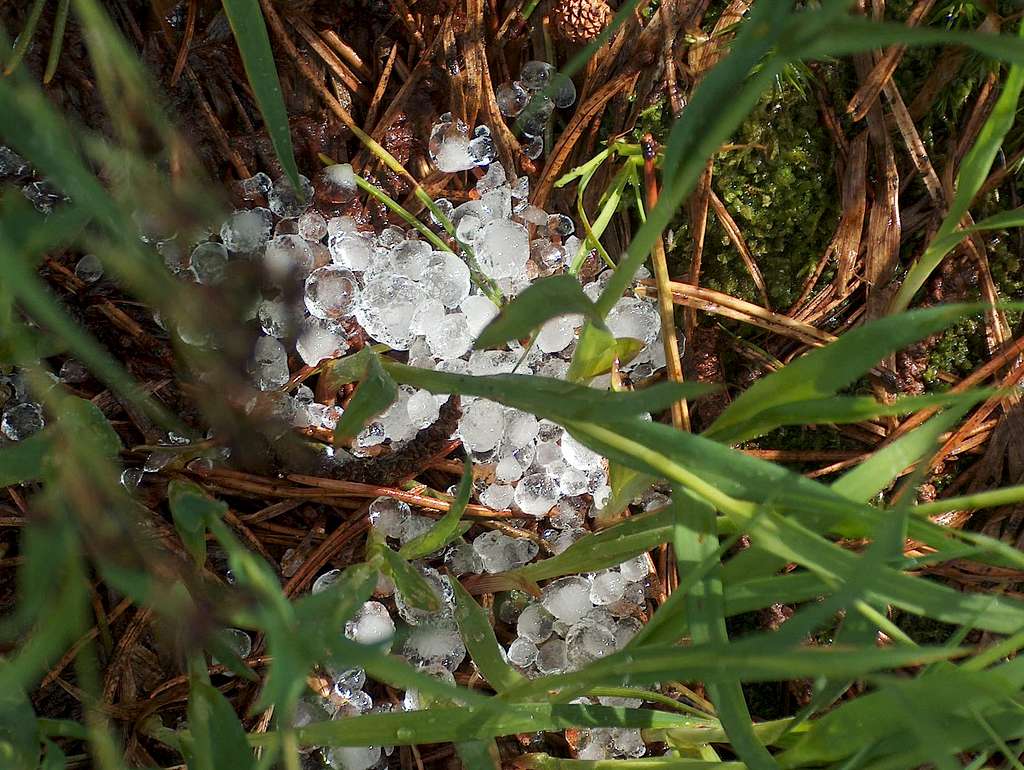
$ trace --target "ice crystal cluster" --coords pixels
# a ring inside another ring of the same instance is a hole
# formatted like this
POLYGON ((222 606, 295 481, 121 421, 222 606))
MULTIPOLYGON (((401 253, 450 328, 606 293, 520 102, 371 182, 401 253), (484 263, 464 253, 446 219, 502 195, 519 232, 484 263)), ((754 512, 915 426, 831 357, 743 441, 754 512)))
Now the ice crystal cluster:
POLYGON ((495 97, 502 116, 510 120, 523 138, 522 145, 524 154, 531 159, 538 159, 544 150, 544 136, 556 109, 568 108, 575 103, 577 95, 575 86, 569 77, 560 73, 549 63, 535 60, 526 62, 521 69, 519 79, 499 85, 495 92, 495 97))

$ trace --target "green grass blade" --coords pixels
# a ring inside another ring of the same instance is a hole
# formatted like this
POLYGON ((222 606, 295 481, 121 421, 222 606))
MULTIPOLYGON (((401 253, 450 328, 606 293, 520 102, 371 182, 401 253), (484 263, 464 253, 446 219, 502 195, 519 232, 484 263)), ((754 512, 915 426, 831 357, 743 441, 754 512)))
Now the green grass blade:
POLYGON ((628 338, 617 339, 606 329, 589 323, 585 324, 577 342, 566 378, 570 381, 584 383, 593 378, 609 372, 615 362, 625 363, 631 360, 642 350, 644 343, 639 340, 628 338))
POLYGON ((501 761, 495 741, 491 739, 467 742, 456 743, 456 750, 465 770, 501 770, 501 761))
POLYGON ((1024 65, 1024 42, 1008 35, 950 29, 934 26, 909 26, 893 22, 880 22, 859 16, 847 15, 825 28, 800 37, 797 50, 805 59, 832 58, 895 45, 908 46, 928 46, 943 45, 964 46, 992 59, 1024 65))
MULTIPOLYGON (((949 238, 956 231, 987 176, 1005 138, 1015 121, 1021 92, 1024 88, 1024 57, 1020 57, 1010 68, 1002 90, 991 113, 982 128, 974 145, 963 159, 957 178, 956 191, 948 211, 931 243, 917 262, 912 266, 893 301, 892 310, 898 312, 908 307, 913 297, 945 256, 957 244, 949 238)), ((1024 41, 1006 36, 993 36, 1005 42, 1013 41, 1024 52, 1024 41)), ((1018 29, 1018 36, 1024 36, 1024 23, 1018 29)))
POLYGON ((55 74, 61 55, 67 19, 69 14, 70 0, 59 0, 55 15, 49 53, 43 79, 43 84, 49 84, 55 74))
POLYGON ((474 663, 486 679, 499 694, 524 681, 523 677, 508 664, 495 636, 491 622, 487 614, 457 580, 452 580, 456 598, 455 616, 461 632, 474 663))
POLYGON ((255 758, 248 744, 246 734, 235 712, 234 707, 220 691, 208 682, 192 679, 188 713, 189 725, 193 740, 193 756, 199 767, 207 767, 211 770, 218 770, 229 767, 246 770, 254 767, 255 758))
MULTIPOLYGON (((697 435, 676 431, 665 425, 636 419, 616 421, 612 430, 597 425, 625 414, 635 414, 654 407, 655 398, 647 395, 658 393, 657 403, 665 407, 675 399, 671 384, 666 383, 633 393, 603 393, 559 380, 511 375, 476 377, 425 370, 389 362, 384 365, 397 381, 438 393, 465 392, 532 412, 565 425, 580 440, 619 464, 651 475, 667 477, 656 467, 702 479, 706 488, 732 498, 768 502, 784 508, 813 530, 848 537, 868 537, 885 513, 873 507, 850 500, 819 483, 803 477, 779 465, 754 458, 697 435), (629 451, 621 451, 603 440, 594 445, 594 434, 587 438, 582 431, 598 431, 609 440, 624 441, 629 451)), ((915 518, 910 525, 910 535, 934 547, 940 554, 952 551, 963 557, 963 547, 955 540, 966 536, 915 518)), ((995 563, 1006 564, 1006 557, 1001 555, 995 563)), ((989 539, 994 550, 999 542, 989 539)))
POLYGON ((422 558, 437 551, 458 536, 460 522, 471 495, 473 478, 471 461, 467 458, 464 465, 464 469, 457 496, 446 514, 440 519, 426 532, 411 540, 400 548, 399 555, 403 558, 410 560, 422 558))
MULTIPOLYGON (((680 579, 684 578, 693 568, 699 568, 704 560, 717 554, 719 545, 714 509, 703 501, 695 498, 683 489, 674 488, 672 498, 677 511, 673 533, 673 543, 680 579)), ((707 683, 708 693, 732 747, 744 763, 751 769, 764 770, 779 767, 755 735, 739 678, 707 683)), ((729 641, 726 626, 722 583, 717 566, 704 572, 701 580, 687 590, 685 603, 692 643, 721 648, 728 647, 729 641)))
POLYGON ((577 671, 533 679, 503 695, 509 700, 542 697, 551 691, 564 689, 576 692, 603 685, 623 686, 624 681, 635 687, 659 682, 677 680, 716 683, 735 681, 779 681, 797 678, 863 676, 876 672, 948 659, 964 652, 944 647, 896 647, 885 649, 862 648, 858 650, 804 647, 798 644, 782 649, 766 650, 772 634, 757 634, 729 644, 709 643, 684 647, 673 645, 654 645, 620 651, 592 663, 577 671))
POLYGON ((335 441, 340 444, 356 435, 370 419, 385 411, 396 400, 398 392, 396 383, 382 367, 378 356, 365 348, 352 359, 359 357, 364 367, 359 375, 360 382, 352 398, 337 424, 334 431, 335 441))
POLYGON ((886 488, 908 467, 917 462, 928 452, 934 450, 938 438, 960 420, 970 407, 970 403, 963 403, 940 413, 912 431, 907 433, 876 452, 845 474, 831 485, 832 490, 852 500, 867 501, 886 488))
MULTIPOLYGON (((608 457, 643 471, 660 475, 687 488, 726 514, 740 531, 747 531, 764 548, 780 558, 807 566, 824 579, 838 583, 850 578, 859 568, 859 557, 831 543, 790 516, 782 516, 751 503, 735 499, 711 484, 707 478, 688 466, 671 450, 694 438, 669 427, 636 420, 629 424, 620 423, 611 429, 588 423, 570 423, 566 426, 579 440, 608 457), (648 447, 661 446, 661 453, 648 447), (665 428, 669 434, 662 434, 658 428, 665 428)), ((909 611, 951 623, 975 622, 979 627, 1004 633, 1011 632, 1024 625, 1024 603, 1004 598, 962 594, 930 581, 918 579, 889 567, 880 570, 870 597, 872 601, 895 604, 909 611)))
POLYGON ((660 383, 637 391, 617 393, 605 392, 562 380, 529 375, 496 375, 480 376, 460 375, 408 366, 385 360, 383 367, 397 382, 439 393, 458 393, 478 396, 509 404, 542 417, 557 420, 566 418, 579 419, 611 420, 658 411, 681 399, 712 392, 715 388, 698 383, 660 383))
POLYGON ((913 506, 910 511, 917 516, 931 516, 958 510, 971 510, 1015 504, 1024 500, 1024 485, 1016 485, 1008 487, 986 491, 968 495, 941 499, 930 503, 924 503, 913 506))
POLYGON ((411 606, 436 613, 440 608, 440 600, 431 586, 414 566, 387 545, 382 536, 372 532, 367 544, 368 561, 389 576, 394 581, 396 589, 411 606))
POLYGON ((173 521, 184 546, 198 566, 202 566, 206 559, 206 523, 203 505, 196 505, 189 502, 197 498, 201 501, 206 501, 202 492, 196 485, 178 480, 172 480, 168 488, 168 499, 173 521))
POLYGON ((588 318, 599 320, 594 304, 583 291, 578 279, 571 275, 564 274, 541 278, 535 281, 513 300, 502 308, 499 315, 483 330, 474 344, 477 349, 491 347, 527 337, 546 321, 567 314, 581 314, 588 318))
POLYGON ((42 761, 39 766, 39 770, 65 770, 67 763, 67 757, 60 747, 56 744, 49 740, 44 739, 44 756, 42 761))
POLYGON ((630 517, 608 528, 585 535, 560 554, 533 563, 506 574, 518 580, 535 581, 612 567, 670 540, 675 517, 675 513, 670 507, 630 517))
POLYGON ((583 705, 520 704, 496 704, 492 707, 439 707, 424 711, 364 715, 308 725, 298 731, 301 745, 322 746, 409 745, 448 742, 463 742, 519 733, 566 729, 582 725, 634 728, 665 728, 688 725, 688 717, 658 711, 583 705))
POLYGON ((299 174, 293 150, 289 123, 273 54, 259 0, 221 0, 238 46, 248 79, 276 154, 295 190, 299 190, 299 174))
POLYGON ((36 770, 39 760, 40 749, 35 714, 28 698, 22 688, 11 688, 0 693, 0 741, 6 765, 15 770, 36 770))
POLYGON ((23 27, 18 36, 10 56, 4 69, 4 77, 10 76, 20 63, 27 51, 33 38, 45 4, 45 0, 34 0, 23 27))
POLYGON ((949 406, 961 403, 972 405, 993 395, 994 391, 989 389, 959 393, 944 393, 902 397, 888 403, 881 402, 870 396, 835 396, 781 404, 764 410, 748 421, 739 424, 728 430, 729 443, 749 440, 782 426, 856 423, 882 416, 909 414, 924 409, 949 406))
POLYGON ((0 448, 0 488, 39 479, 43 472, 43 462, 52 448, 50 431, 44 431, 22 440, 0 448))
POLYGON ((462 703, 470 707, 486 709, 495 707, 495 699, 476 690, 454 686, 415 668, 400 657, 383 655, 379 651, 352 641, 339 634, 335 634, 333 659, 344 662, 348 666, 358 666, 364 668, 368 676, 380 682, 399 689, 413 689, 427 694, 440 701, 462 703))
POLYGON ((887 355, 947 327, 978 307, 966 305, 946 305, 903 314, 898 317, 881 319, 847 332, 836 342, 810 352, 781 369, 757 381, 734 401, 715 421, 703 435, 724 442, 734 442, 737 435, 743 435, 739 428, 770 408, 801 401, 832 396, 858 379, 887 355))
MULTIPOLYGON (((911 727, 909 722, 918 719, 917 711, 908 711, 906 704, 943 704, 947 716, 943 721, 946 737, 943 742, 949 745, 970 745, 970 739, 984 736, 984 730, 970 719, 956 718, 956 712, 964 714, 972 707, 980 709, 982 713, 990 713, 995 704, 1016 697, 1022 684, 1022 669, 1019 661, 980 673, 946 668, 941 674, 902 681, 890 680, 877 691, 845 703, 815 722, 795 746, 780 756, 784 768, 840 761, 855 754, 866 743, 876 743, 899 736, 903 739, 911 727)), ((903 744, 896 747, 896 752, 907 747, 903 744)), ((1018 711, 1017 728, 1021 729, 1018 711)), ((912 761, 903 767, 916 766, 912 761)))

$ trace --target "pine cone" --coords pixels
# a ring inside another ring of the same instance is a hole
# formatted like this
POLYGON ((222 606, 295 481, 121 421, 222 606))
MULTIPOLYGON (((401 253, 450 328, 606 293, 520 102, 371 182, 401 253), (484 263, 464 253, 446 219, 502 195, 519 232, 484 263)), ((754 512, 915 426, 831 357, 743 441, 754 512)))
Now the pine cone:
POLYGON ((612 17, 612 10, 604 0, 560 0, 552 12, 552 18, 556 32, 566 41, 577 44, 584 44, 590 42, 602 32, 612 17))

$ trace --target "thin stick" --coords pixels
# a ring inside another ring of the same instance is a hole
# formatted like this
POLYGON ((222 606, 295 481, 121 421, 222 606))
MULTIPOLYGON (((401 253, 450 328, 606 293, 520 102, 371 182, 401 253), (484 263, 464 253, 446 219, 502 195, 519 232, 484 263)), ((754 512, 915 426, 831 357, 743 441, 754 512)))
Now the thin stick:
MULTIPOLYGON (((659 234, 652 248, 652 258, 658 289, 658 304, 668 376, 671 381, 682 383, 683 375, 676 333, 674 305, 663 240, 659 234)), ((657 149, 652 135, 648 133, 644 137, 642 144, 644 161, 644 170, 647 205, 650 210, 657 206, 658 192, 654 166, 657 149)), ((670 410, 674 427, 680 430, 690 431, 690 423, 688 407, 684 399, 672 404, 670 410)))

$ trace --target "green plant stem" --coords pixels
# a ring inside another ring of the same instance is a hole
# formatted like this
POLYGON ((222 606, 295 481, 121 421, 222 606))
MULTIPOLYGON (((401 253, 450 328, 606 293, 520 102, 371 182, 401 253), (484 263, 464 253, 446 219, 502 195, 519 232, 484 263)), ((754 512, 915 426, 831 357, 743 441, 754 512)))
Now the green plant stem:
POLYGON ((47 63, 43 79, 44 84, 50 83, 57 69, 62 49, 66 24, 69 12, 70 0, 59 0, 54 23, 47 63))
POLYGON ((680 702, 666 695, 654 691, 624 687, 602 687, 588 688, 587 694, 597 697, 610 697, 635 698, 662 705, 677 711, 698 717, 709 723, 718 724, 718 720, 713 716, 692 706, 680 702))
POLYGON ((919 504, 911 508, 911 513, 917 516, 931 516, 952 511, 964 511, 995 507, 1021 502, 1024 498, 1024 485, 1016 485, 1008 487, 961 496, 942 499, 933 502, 919 504))
POLYGON ((451 253, 455 253, 451 247, 419 219, 380 189, 356 173, 354 177, 358 187, 382 203, 391 211, 399 216, 424 236, 435 248, 451 253))
POLYGON ((4 70, 4 75, 8 76, 15 70, 23 58, 32 40, 46 0, 35 0, 23 28, 18 36, 10 58, 4 70))
MULTIPOLYGON (((379 188, 356 173, 354 177, 358 187, 379 201, 422 234, 435 248, 455 254, 456 252, 441 238, 409 211, 379 188)), ((472 251, 459 242, 464 254, 464 258, 470 268, 472 280, 489 299, 500 307, 503 301, 502 295, 496 284, 481 269, 472 251)), ((433 210, 437 210, 442 225, 447 224, 446 230, 453 229, 451 224, 435 206, 433 210)))

